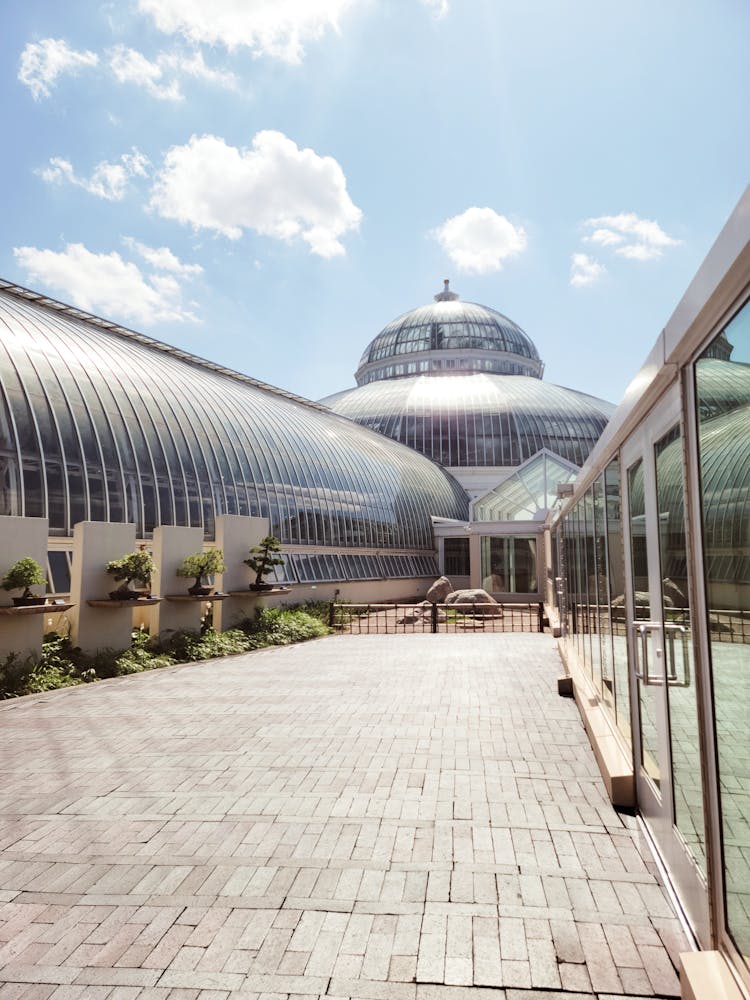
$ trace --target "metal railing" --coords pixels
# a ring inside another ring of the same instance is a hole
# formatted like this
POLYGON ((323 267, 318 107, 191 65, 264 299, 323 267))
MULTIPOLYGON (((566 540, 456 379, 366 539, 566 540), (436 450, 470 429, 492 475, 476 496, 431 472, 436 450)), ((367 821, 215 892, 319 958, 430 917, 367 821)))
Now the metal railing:
POLYGON ((329 625, 334 632, 346 634, 482 633, 543 632, 545 625, 544 610, 542 602, 524 604, 473 604, 469 605, 423 604, 357 604, 331 603, 329 625))

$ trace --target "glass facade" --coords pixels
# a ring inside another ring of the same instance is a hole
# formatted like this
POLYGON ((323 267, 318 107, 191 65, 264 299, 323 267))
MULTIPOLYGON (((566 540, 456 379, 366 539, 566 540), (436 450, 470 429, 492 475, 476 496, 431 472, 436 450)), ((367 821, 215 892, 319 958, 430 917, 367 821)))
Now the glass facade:
POLYGON ((519 466, 544 448, 578 468, 583 464, 605 427, 614 408, 610 404, 585 394, 543 382, 536 377, 478 374, 445 376, 427 375, 375 382, 328 397, 322 401, 333 410, 388 437, 407 445, 447 467, 519 466))
POLYGON ((537 563, 537 536, 482 536, 481 541, 481 566, 482 588, 491 594, 505 593, 535 594, 538 590, 537 563))
POLYGON ((618 728, 627 741, 631 738, 627 648, 627 628, 624 592, 623 541, 618 459, 614 459, 557 525, 554 547, 560 555, 559 573, 562 577, 562 593, 568 597, 560 611, 566 626, 566 640, 584 667, 603 703, 611 714, 618 728))
POLYGON ((750 305, 746 305, 695 364, 705 580, 719 778, 726 928, 750 968, 750 746, 747 721, 750 716, 750 305))
POLYGON ((543 520, 556 499, 558 484, 574 482, 578 473, 577 468, 560 460, 546 451, 542 451, 535 456, 488 494, 474 502, 472 509, 472 520, 479 521, 543 520))
MULTIPOLYGON (((506 359, 496 359, 497 363, 515 364, 518 373, 541 378, 543 367, 535 346, 525 332, 512 321, 498 312, 483 305, 455 300, 439 301, 413 310, 390 322, 367 347, 361 359, 356 382, 362 385, 373 364, 402 356, 430 352, 459 351, 463 353, 488 351, 511 356, 506 359)), ((503 367, 491 370, 507 371, 503 367)), ((400 377, 395 374, 383 377, 400 377)))
POLYGON ((434 464, 317 406, 140 336, 50 303, 39 303, 7 287, 0 294, 0 513, 49 517, 51 534, 68 535, 79 520, 107 520, 135 523, 138 536, 147 536, 157 524, 198 526, 211 539, 217 514, 268 515, 272 532, 285 543, 347 548, 434 549, 430 515, 466 520, 469 505, 461 486, 434 464))
POLYGON ((454 576, 470 577, 470 553, 468 537, 445 537, 444 542, 444 573, 450 578, 454 576))

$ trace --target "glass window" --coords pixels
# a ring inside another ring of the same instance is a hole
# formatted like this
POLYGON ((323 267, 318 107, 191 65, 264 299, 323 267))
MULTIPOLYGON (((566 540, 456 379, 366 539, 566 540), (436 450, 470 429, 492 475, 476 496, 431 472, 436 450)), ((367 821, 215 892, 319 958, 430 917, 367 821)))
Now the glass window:
POLYGON ((750 763, 748 723, 750 716, 750 305, 746 305, 695 364, 705 575, 721 802, 727 930, 750 966, 750 763))
POLYGON ((445 537, 444 542, 444 572, 448 577, 457 576, 470 576, 469 538, 457 537, 453 538, 445 537))
POLYGON ((483 536, 481 540, 481 564, 482 586, 488 593, 511 593, 534 594, 538 591, 536 560, 536 536, 503 536, 499 537, 483 536))

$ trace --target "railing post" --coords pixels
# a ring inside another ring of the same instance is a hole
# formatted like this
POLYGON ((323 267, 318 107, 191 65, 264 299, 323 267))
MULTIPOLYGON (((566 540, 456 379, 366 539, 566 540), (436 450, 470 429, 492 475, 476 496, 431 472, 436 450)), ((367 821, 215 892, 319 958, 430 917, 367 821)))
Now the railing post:
POLYGON ((437 604, 432 602, 431 609, 431 633, 436 634, 438 630, 438 621, 437 604))
POLYGON ((335 602, 331 600, 329 608, 329 619, 328 624, 330 629, 333 630, 335 622, 335 602))
POLYGON ((541 633, 544 629, 544 611, 543 602, 540 601, 538 604, 538 631, 541 633))

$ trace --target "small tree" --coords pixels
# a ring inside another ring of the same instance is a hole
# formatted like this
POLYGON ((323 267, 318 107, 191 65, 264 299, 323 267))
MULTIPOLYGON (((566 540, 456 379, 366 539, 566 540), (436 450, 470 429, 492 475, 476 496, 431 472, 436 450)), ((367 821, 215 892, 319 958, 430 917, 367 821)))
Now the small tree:
POLYGON ((26 557, 17 561, 7 572, 0 585, 5 590, 23 589, 21 599, 26 600, 33 597, 30 588, 35 585, 46 584, 47 580, 42 567, 32 557, 26 557))
POLYGON ((279 555, 281 551, 281 542, 274 536, 265 536, 257 546, 253 546, 250 550, 250 557, 243 561, 256 575, 253 586, 258 587, 263 586, 263 577, 267 575, 274 566, 280 566, 284 564, 284 558, 279 555))
POLYGON ((156 571, 156 566, 150 554, 144 550, 140 550, 111 561, 106 566, 106 572, 114 577, 115 581, 123 581, 115 593, 127 597, 131 595, 130 584, 137 581, 145 587, 149 587, 152 574, 156 571))
POLYGON ((194 577, 195 582, 189 589, 189 593, 196 593, 203 589, 202 580, 210 575, 225 572, 227 568, 224 562, 222 549, 210 549, 205 551, 198 552, 186 557, 176 571, 176 575, 180 577, 194 577))

